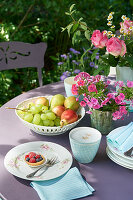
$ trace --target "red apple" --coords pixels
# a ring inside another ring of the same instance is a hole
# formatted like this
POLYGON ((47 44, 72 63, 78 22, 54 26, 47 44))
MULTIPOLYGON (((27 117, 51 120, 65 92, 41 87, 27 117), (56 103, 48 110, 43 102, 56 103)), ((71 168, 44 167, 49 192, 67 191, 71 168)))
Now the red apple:
POLYGON ((57 115, 55 116, 61 117, 62 113, 65 111, 65 107, 60 105, 57 106, 52 109, 52 113, 53 112, 57 115))
POLYGON ((74 110, 68 109, 64 111, 61 116, 61 121, 60 124, 62 128, 64 125, 70 124, 78 120, 78 116, 76 112, 74 110))

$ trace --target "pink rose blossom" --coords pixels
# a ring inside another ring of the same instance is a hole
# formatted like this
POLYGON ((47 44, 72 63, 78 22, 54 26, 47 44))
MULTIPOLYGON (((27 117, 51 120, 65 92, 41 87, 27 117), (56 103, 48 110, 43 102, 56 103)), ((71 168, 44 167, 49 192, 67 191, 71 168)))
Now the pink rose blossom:
POLYGON ((127 87, 131 88, 132 86, 133 88, 133 81, 131 81, 127 80, 127 87))
POLYGON ((86 105, 87 104, 83 101, 81 101, 80 104, 80 106, 85 107, 86 105))
POLYGON ((105 47, 106 44, 108 40, 108 37, 102 32, 101 34, 100 30, 95 30, 92 35, 91 40, 94 46, 98 48, 102 48, 105 47))
POLYGON ((111 37, 106 44, 106 47, 108 48, 106 48, 108 52, 114 56, 119 56, 120 54, 121 57, 125 55, 126 51, 126 46, 124 41, 123 40, 119 40, 119 39, 115 37, 111 37))
POLYGON ((91 92, 96 92, 97 91, 96 86, 97 85, 92 84, 88 86, 88 91, 91 92))
POLYGON ((125 21, 120 23, 121 29, 123 29, 124 33, 128 34, 130 30, 131 33, 132 31, 128 28, 132 27, 133 23, 133 21, 129 20, 130 21, 127 20, 123 20, 125 21))

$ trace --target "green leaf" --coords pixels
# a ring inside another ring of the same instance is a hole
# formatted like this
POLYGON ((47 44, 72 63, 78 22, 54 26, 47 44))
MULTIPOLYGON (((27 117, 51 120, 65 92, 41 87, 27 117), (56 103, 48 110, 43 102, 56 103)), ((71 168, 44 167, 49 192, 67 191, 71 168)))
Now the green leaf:
POLYGON ((72 41, 72 43, 73 45, 78 42, 80 42, 81 34, 81 32, 79 30, 77 31, 73 34, 72 41))
POLYGON ((70 15, 70 13, 66 12, 65 13, 66 15, 70 15))
POLYGON ((73 8, 75 5, 76 4, 72 4, 70 7, 69 11, 70 9, 70 13, 71 12, 73 8))
POLYGON ((87 24, 85 22, 81 22, 80 25, 83 30, 87 30, 87 24), (81 25, 81 23, 82 23, 82 24, 81 25))
POLYGON ((78 21, 81 22, 79 21, 83 20, 82 16, 78 21))
POLYGON ((70 24, 67 28, 68 34, 70 37, 70 31, 73 25, 74 24, 70 24))
POLYGON ((86 39, 90 40, 90 32, 91 31, 87 30, 86 29, 85 34, 86 39))
POLYGON ((79 25, 78 23, 77 23, 73 25, 73 32, 75 32, 79 25))

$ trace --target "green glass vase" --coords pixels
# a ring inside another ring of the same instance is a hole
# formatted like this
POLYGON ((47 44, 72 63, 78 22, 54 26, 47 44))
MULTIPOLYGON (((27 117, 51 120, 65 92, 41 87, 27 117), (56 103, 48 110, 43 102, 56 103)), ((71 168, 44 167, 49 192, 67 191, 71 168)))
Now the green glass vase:
POLYGON ((108 134, 112 129, 113 131, 113 129, 112 125, 113 127, 112 121, 113 123, 112 116, 112 112, 110 111, 103 111, 95 110, 91 110, 92 114, 90 115, 91 121, 91 125, 94 129, 95 128, 101 132, 101 134, 108 134))

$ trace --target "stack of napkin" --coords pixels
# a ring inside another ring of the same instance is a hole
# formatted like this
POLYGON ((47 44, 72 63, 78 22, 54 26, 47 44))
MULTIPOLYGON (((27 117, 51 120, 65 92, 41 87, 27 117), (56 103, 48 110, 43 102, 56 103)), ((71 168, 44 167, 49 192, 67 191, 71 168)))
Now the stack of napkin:
POLYGON ((75 166, 74 168, 72 168, 64 175, 55 179, 50 180, 46 181, 35 181, 31 182, 31 186, 36 190, 41 200, 70 200, 79 198, 84 197, 90 195, 94 192, 94 190, 82 177, 79 171, 75 166))
POLYGON ((115 133, 110 133, 107 137, 107 142, 108 142, 113 146, 120 150, 121 152, 125 152, 132 148, 133 146, 133 122, 130 123, 126 126, 125 126, 118 131, 113 132, 115 133))

